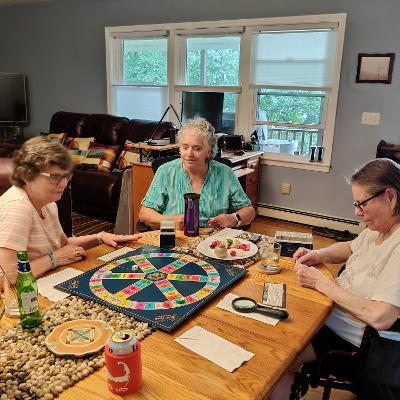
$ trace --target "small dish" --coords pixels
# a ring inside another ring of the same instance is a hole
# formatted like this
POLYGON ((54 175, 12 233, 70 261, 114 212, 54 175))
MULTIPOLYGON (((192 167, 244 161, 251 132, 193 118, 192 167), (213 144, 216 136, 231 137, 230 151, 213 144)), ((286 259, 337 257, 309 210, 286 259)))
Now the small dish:
POLYGON ((55 327, 51 333, 45 338, 45 343, 49 350, 57 355, 72 355, 79 357, 94 353, 102 349, 106 344, 108 339, 113 331, 113 329, 103 321, 99 320, 90 320, 80 319, 78 320, 69 321, 55 327))
POLYGON ((200 253, 208 257, 228 261, 248 258, 255 255, 258 251, 258 247, 253 243, 247 240, 235 238, 231 239, 225 238, 220 240, 222 241, 231 240, 240 242, 240 244, 247 244, 250 249, 246 251, 235 248, 230 249, 236 251, 238 255, 232 256, 229 248, 226 257, 217 257, 215 254, 214 249, 210 247, 212 242, 216 241, 216 237, 206 239, 198 244, 197 249, 200 253))

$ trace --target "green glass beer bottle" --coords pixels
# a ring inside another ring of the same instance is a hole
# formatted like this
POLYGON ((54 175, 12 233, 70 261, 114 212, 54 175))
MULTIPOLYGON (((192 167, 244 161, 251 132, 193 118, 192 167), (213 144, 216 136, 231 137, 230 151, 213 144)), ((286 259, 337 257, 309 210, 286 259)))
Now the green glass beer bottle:
POLYGON ((38 289, 36 280, 31 271, 27 253, 26 251, 21 251, 17 253, 18 263, 18 274, 16 282, 16 287, 20 317, 21 326, 25 329, 32 329, 41 324, 41 316, 38 305, 38 289))

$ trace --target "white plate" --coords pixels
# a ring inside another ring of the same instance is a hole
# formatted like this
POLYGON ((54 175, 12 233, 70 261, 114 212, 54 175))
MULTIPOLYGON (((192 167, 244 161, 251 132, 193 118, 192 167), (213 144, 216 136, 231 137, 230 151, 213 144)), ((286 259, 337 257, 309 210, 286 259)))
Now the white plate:
POLYGON ((219 240, 223 241, 227 239, 218 239, 213 237, 207 239, 203 241, 198 244, 197 249, 200 253, 208 257, 229 261, 233 260, 244 259, 255 255, 258 251, 258 247, 253 243, 244 239, 232 238, 232 240, 238 240, 242 243, 250 245, 249 251, 245 251, 238 249, 228 249, 228 253, 226 257, 223 258, 215 256, 214 249, 210 248, 210 244, 214 241, 219 240), (238 254, 235 256, 231 256, 229 253, 230 250, 235 250, 238 254))

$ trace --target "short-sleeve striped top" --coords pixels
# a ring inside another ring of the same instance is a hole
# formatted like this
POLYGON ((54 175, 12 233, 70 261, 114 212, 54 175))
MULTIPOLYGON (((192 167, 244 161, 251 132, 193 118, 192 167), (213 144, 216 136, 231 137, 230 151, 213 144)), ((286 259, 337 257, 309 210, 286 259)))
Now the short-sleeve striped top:
POLYGON ((33 260, 61 247, 61 238, 63 231, 58 218, 58 211, 56 203, 51 203, 42 208, 42 218, 38 213, 34 207, 25 191, 21 188, 13 186, 0 197, 0 247, 11 249, 17 251, 27 250, 29 259, 33 260))

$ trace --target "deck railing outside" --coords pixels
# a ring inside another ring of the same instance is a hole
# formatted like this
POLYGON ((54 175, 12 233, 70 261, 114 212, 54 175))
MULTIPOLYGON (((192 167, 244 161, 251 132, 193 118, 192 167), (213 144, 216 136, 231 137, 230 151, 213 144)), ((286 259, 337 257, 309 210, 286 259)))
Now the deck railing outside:
POLYGON ((258 134, 260 147, 260 151, 284 153, 307 156, 310 154, 310 147, 313 146, 322 145, 322 140, 323 130, 302 128, 276 127, 269 127, 263 126, 262 129, 258 128, 258 134))

